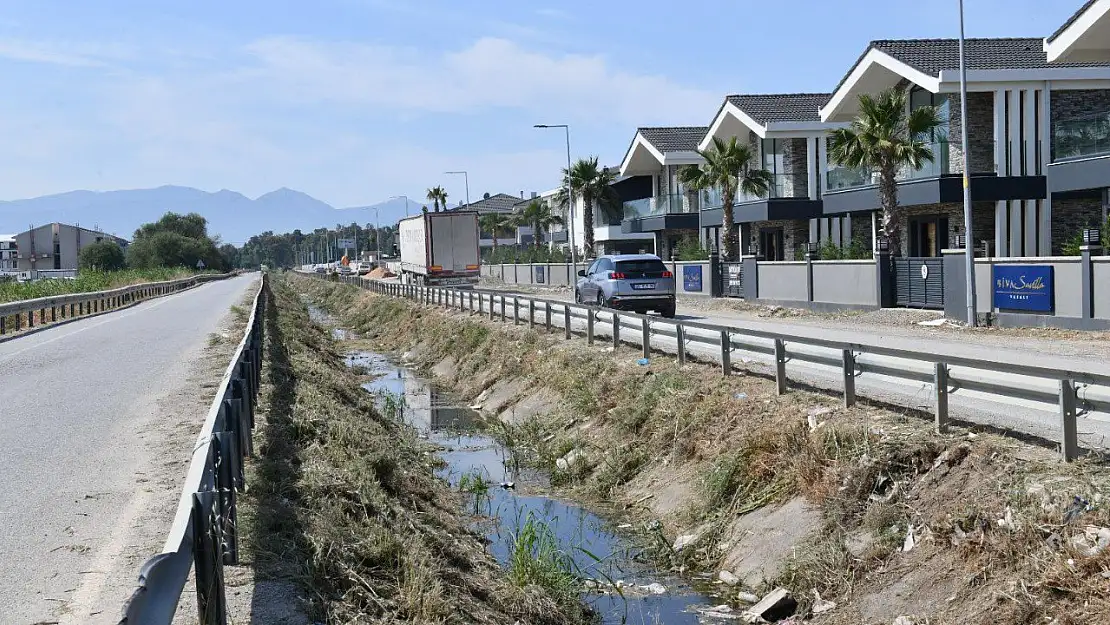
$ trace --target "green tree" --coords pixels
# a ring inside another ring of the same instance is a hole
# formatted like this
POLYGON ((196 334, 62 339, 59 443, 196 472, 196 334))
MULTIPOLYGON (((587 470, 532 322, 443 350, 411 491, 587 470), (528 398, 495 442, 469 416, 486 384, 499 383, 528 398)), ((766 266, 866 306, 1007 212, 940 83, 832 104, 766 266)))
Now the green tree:
POLYGON ((833 130, 829 140, 829 157, 834 163, 853 168, 866 168, 879 174, 879 193, 882 212, 882 234, 890 240, 892 250, 900 250, 901 216, 897 195, 897 173, 903 167, 918 169, 935 159, 929 143, 944 122, 936 107, 925 106, 909 111, 907 90, 900 88, 891 88, 876 96, 865 94, 859 95, 859 113, 849 127, 833 130))
POLYGON ((493 241, 493 248, 496 252, 498 245, 498 235, 509 233, 514 223, 513 217, 505 213, 494 213, 485 213, 479 217, 479 225, 482 232, 491 234, 493 241))
POLYGON ((214 240, 207 235, 207 224, 205 218, 195 213, 183 216, 169 211, 159 221, 142 225, 135 233, 134 240, 127 250, 128 264, 134 268, 179 267, 195 268, 200 260, 207 269, 224 269, 223 259, 214 240))
MULTIPOLYGON (((569 169, 563 169, 563 184, 570 187, 574 194, 583 199, 583 229, 584 253, 587 258, 592 258, 595 254, 594 225, 594 207, 600 209, 603 214, 612 215, 620 209, 620 200, 612 185, 617 177, 607 168, 600 168, 598 156, 580 159, 573 163, 569 169)), ((564 207, 569 206, 569 199, 564 188, 556 197, 559 204, 564 207)))
POLYGON ((126 258, 122 249, 114 240, 105 240, 86 246, 81 250, 78 261, 78 265, 80 270, 114 271, 123 270, 126 266, 126 258))
POLYGON ((533 242, 536 247, 540 246, 542 235, 554 225, 560 225, 564 223, 563 217, 553 213, 548 203, 541 200, 532 200, 518 212, 514 216, 515 225, 531 227, 533 231, 533 242))
POLYGON ((726 141, 714 136, 712 145, 706 150, 698 150, 698 154, 706 160, 703 165, 689 165, 679 169, 679 178, 688 188, 700 191, 716 188, 720 189, 722 198, 722 257, 726 260, 738 260, 738 232, 734 222, 733 203, 738 190, 750 195, 766 197, 773 181, 772 173, 755 167, 756 154, 748 144, 738 142, 735 136, 726 141))
POLYGON ((135 231, 133 238, 137 240, 145 236, 164 231, 174 232, 188 238, 199 239, 207 238, 207 220, 198 213, 191 213, 184 215, 172 212, 167 212, 156 222, 144 224, 135 231))
POLYGON ((441 208, 446 211, 447 207, 447 200, 448 196, 443 186, 437 186, 427 189, 426 199, 433 202, 434 212, 440 212, 441 208))

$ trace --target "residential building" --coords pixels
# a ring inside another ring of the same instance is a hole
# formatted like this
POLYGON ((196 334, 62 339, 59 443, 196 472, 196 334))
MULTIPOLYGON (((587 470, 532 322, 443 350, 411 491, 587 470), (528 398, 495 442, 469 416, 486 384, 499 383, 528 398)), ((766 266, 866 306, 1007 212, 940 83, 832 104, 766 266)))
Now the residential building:
POLYGON ((683 237, 699 237, 699 199, 697 193, 685 188, 679 177, 679 171, 683 166, 703 164, 704 160, 697 152, 698 145, 705 136, 707 128, 703 126, 685 127, 644 127, 638 129, 621 164, 620 173, 621 177, 649 177, 652 195, 623 202, 622 233, 652 235, 654 252, 667 260, 683 237))
MULTIPOLYGON (((909 107, 937 106, 944 124, 928 139, 936 159, 917 171, 899 171, 898 198, 905 217, 902 255, 918 257, 937 256, 942 249, 956 246, 956 237, 963 234, 963 153, 968 152, 970 191, 973 204, 971 241, 998 256, 1044 256, 1058 253, 1062 241, 1070 237, 1073 224, 1087 218, 1070 214, 1087 208, 1055 205, 1046 185, 1046 170, 1054 158, 1051 125, 1053 101, 1076 103, 1063 107, 1073 114, 1095 113, 1100 105, 1089 96, 1110 81, 1110 61, 1050 61, 1040 38, 966 39, 968 146, 961 139, 959 48, 957 39, 873 40, 819 111, 822 122, 845 123, 857 116, 859 94, 875 94, 894 86, 909 90, 909 107)), ((830 165, 821 179, 823 210, 826 217, 853 215, 872 220, 880 205, 874 173, 830 165)), ((823 164, 829 160, 825 142, 818 157, 823 164)))
MULTIPOLYGON (((1110 201, 1110 81, 1094 84, 1089 81, 1069 81, 1061 79, 1049 82, 1045 88, 1051 90, 1051 98, 1048 102, 1048 115, 1051 120, 1050 139, 1050 161, 1047 167, 1047 183, 1053 220, 1052 243, 1054 249, 1058 250, 1084 228, 1090 226, 1106 227, 1110 201)), ((1085 63, 1110 64, 1110 0, 1091 0, 1085 4, 1052 35, 1044 40, 1043 47, 1050 63, 1085 63)))
MULTIPOLYGON (((739 227, 740 254, 757 256, 763 260, 792 260, 804 253, 808 241, 832 241, 837 245, 847 245, 855 236, 870 239, 870 225, 866 220, 853 223, 851 215, 828 217, 822 211, 822 174, 825 170, 822 148, 829 130, 842 124, 821 121, 818 108, 830 98, 826 93, 731 95, 726 98, 698 147, 703 151, 711 147, 714 138, 729 139, 733 137, 749 146, 755 158, 752 168, 767 170, 773 176, 769 191, 764 197, 748 196, 738 192, 733 207, 733 227, 739 227)), ((701 226, 705 240, 714 245, 720 244, 723 217, 722 198, 719 189, 701 193, 701 226)))
MULTIPOLYGON (((652 180, 650 176, 617 176, 611 185, 616 195, 616 205, 609 208, 602 208, 596 200, 592 209, 593 214, 594 254, 632 253, 651 252, 654 248, 654 235, 650 233, 626 232, 622 229, 623 209, 625 203, 652 197, 652 180)), ((574 199, 575 209, 573 213, 575 244, 580 254, 585 251, 584 221, 584 201, 580 194, 576 193, 574 199)), ((618 171, 617 167, 611 167, 609 171, 618 171)))
MULTIPOLYGON (((472 210, 478 212, 479 216, 490 213, 499 213, 510 215, 514 212, 516 204, 522 199, 511 194, 499 193, 492 195, 485 193, 483 199, 467 204, 461 203, 456 207, 448 210, 472 210)), ((515 228, 501 234, 497 239, 497 245, 516 245, 518 240, 515 228)), ((479 241, 481 247, 494 247, 494 233, 481 231, 479 241)))
POLYGON ((16 234, 0 234, 0 272, 17 272, 18 252, 16 245, 16 234))
POLYGON ((129 241, 113 235, 72 225, 55 222, 32 228, 14 236, 18 254, 17 270, 22 271, 53 270, 77 270, 80 251, 89 245, 111 239, 125 248, 129 241))

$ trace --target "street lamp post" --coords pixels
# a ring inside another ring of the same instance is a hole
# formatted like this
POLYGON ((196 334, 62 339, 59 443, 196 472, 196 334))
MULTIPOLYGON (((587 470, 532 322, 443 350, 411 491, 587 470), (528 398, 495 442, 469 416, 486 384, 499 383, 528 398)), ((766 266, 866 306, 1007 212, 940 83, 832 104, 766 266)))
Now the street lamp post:
POLYGON ((406 217, 410 215, 409 210, 409 198, 405 195, 399 195, 397 196, 390 196, 389 200, 395 199, 399 199, 403 198, 405 200, 406 212, 406 217))
MULTIPOLYGON (((544 124, 535 124, 533 128, 541 128, 545 129, 554 128, 560 128, 565 129, 567 158, 567 173, 566 178, 568 209, 568 214, 570 225, 569 238, 572 260, 572 268, 576 268, 577 262, 577 257, 575 240, 574 213, 574 202, 573 191, 570 182, 571 160, 571 156, 569 134, 569 125, 565 124, 552 125, 544 124)), ((569 279, 573 280, 573 276, 569 279)))
POLYGON ((972 225, 972 208, 970 190, 969 161, 968 116, 966 74, 963 0, 959 0, 959 13, 960 25, 959 48, 961 110, 961 138, 963 145, 962 155, 963 171, 963 192, 965 243, 967 323, 970 328, 977 325, 974 255, 974 243, 972 225))
MULTIPOLYGON (((468 172, 464 171, 449 171, 443 173, 455 175, 460 174, 464 176, 464 180, 466 197, 466 205, 469 206, 470 202, 469 195, 468 172)), ((446 206, 443 208, 446 210, 446 206)))

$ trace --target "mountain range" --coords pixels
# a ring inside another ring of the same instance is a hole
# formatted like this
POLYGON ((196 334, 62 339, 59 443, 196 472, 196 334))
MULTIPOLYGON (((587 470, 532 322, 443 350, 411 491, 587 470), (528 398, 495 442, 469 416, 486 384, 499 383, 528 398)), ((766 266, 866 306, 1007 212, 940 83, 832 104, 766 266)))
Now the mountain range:
MULTIPOLYGON (((355 222, 364 226, 379 219, 382 226, 392 224, 406 214, 406 201, 399 197, 372 206, 336 208, 303 192, 282 188, 251 199, 237 192, 224 189, 213 193, 189 187, 163 186, 156 188, 99 192, 83 190, 14 201, 0 201, 0 233, 15 233, 27 230, 30 226, 54 222, 78 224, 129 239, 140 224, 155 221, 168 211, 182 213, 197 212, 208 220, 210 235, 219 235, 223 242, 241 244, 254 235, 266 231, 282 233, 298 229, 305 231, 355 222)), ((422 205, 410 200, 408 211, 414 214, 422 205)))

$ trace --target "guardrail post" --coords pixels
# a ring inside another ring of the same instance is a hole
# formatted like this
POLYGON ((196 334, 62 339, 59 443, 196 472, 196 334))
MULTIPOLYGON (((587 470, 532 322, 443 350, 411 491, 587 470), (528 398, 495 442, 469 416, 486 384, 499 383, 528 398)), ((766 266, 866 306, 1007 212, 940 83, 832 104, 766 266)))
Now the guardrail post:
POLYGON ((216 493, 209 491, 194 493, 192 511, 194 569, 197 597, 198 613, 201 625, 226 625, 227 620, 223 570, 218 522, 213 518, 216 505, 216 493))
POLYGON ((34 328, 34 313, 33 309, 27 313, 27 328, 34 328))
POLYGON ((564 339, 567 340, 571 339, 572 335, 572 329, 571 325, 572 319, 570 305, 564 304, 563 308, 564 314, 564 339))
POLYGON ((1061 454, 1064 461, 1069 462, 1078 458, 1077 407, 1076 389, 1073 380, 1065 379, 1059 381, 1059 404, 1061 420, 1061 454))
POLYGON ((503 294, 499 296, 500 302, 500 318, 501 322, 506 322, 506 298, 503 294))
POLYGON ((651 352, 650 337, 651 339, 650 328, 650 321, 646 316, 641 319, 642 347, 643 358, 649 358, 651 352))
POLYGON ((469 296, 469 311, 473 314, 475 309, 474 305, 475 297, 474 299, 475 293, 472 291, 470 291, 469 296))
POLYGON ((594 341, 594 328, 596 312, 593 308, 587 308, 587 339, 588 345, 592 345, 594 341))
POLYGON ((513 322, 516 326, 519 322, 519 298, 515 295, 512 300, 513 304, 513 322))
POLYGON ((686 349, 685 330, 683 325, 675 323, 676 334, 677 354, 678 362, 680 366, 686 364, 686 349))
POLYGON ((855 356, 851 349, 844 349, 842 353, 843 377, 844 387, 843 404, 846 409, 855 405, 856 401, 855 369, 856 365, 855 356))
POLYGON ((620 347, 620 318, 618 313, 614 311, 612 314, 612 345, 615 349, 620 347))
POLYGON ((545 302, 544 305, 545 327, 545 331, 550 334, 552 327, 552 310, 550 302, 545 302))
POLYGON ((535 323, 535 304, 534 300, 529 299, 528 304, 528 319, 529 329, 534 329, 535 323))
POLYGON ((731 359, 731 354, 732 348, 730 334, 728 330, 723 330, 720 332, 721 352, 721 356, 722 372, 724 376, 729 376, 732 374, 731 359))
POLYGON ((57 320, 57 307, 55 306, 51 306, 51 322, 56 322, 57 320))
POLYGON ((935 431, 939 434, 947 433, 948 429, 949 419, 948 394, 949 396, 949 371, 946 363, 935 363, 934 379, 935 395, 935 431))
POLYGON ((787 389, 786 368, 785 342, 781 339, 774 339, 774 345, 775 373, 777 392, 780 395, 785 394, 787 389))
POLYGON ((238 454, 237 433, 228 431, 214 433, 216 450, 219 456, 215 464, 215 483, 218 496, 220 525, 223 550, 223 565, 237 565, 239 561, 237 541, 237 521, 235 475, 237 466, 241 464, 238 454))

